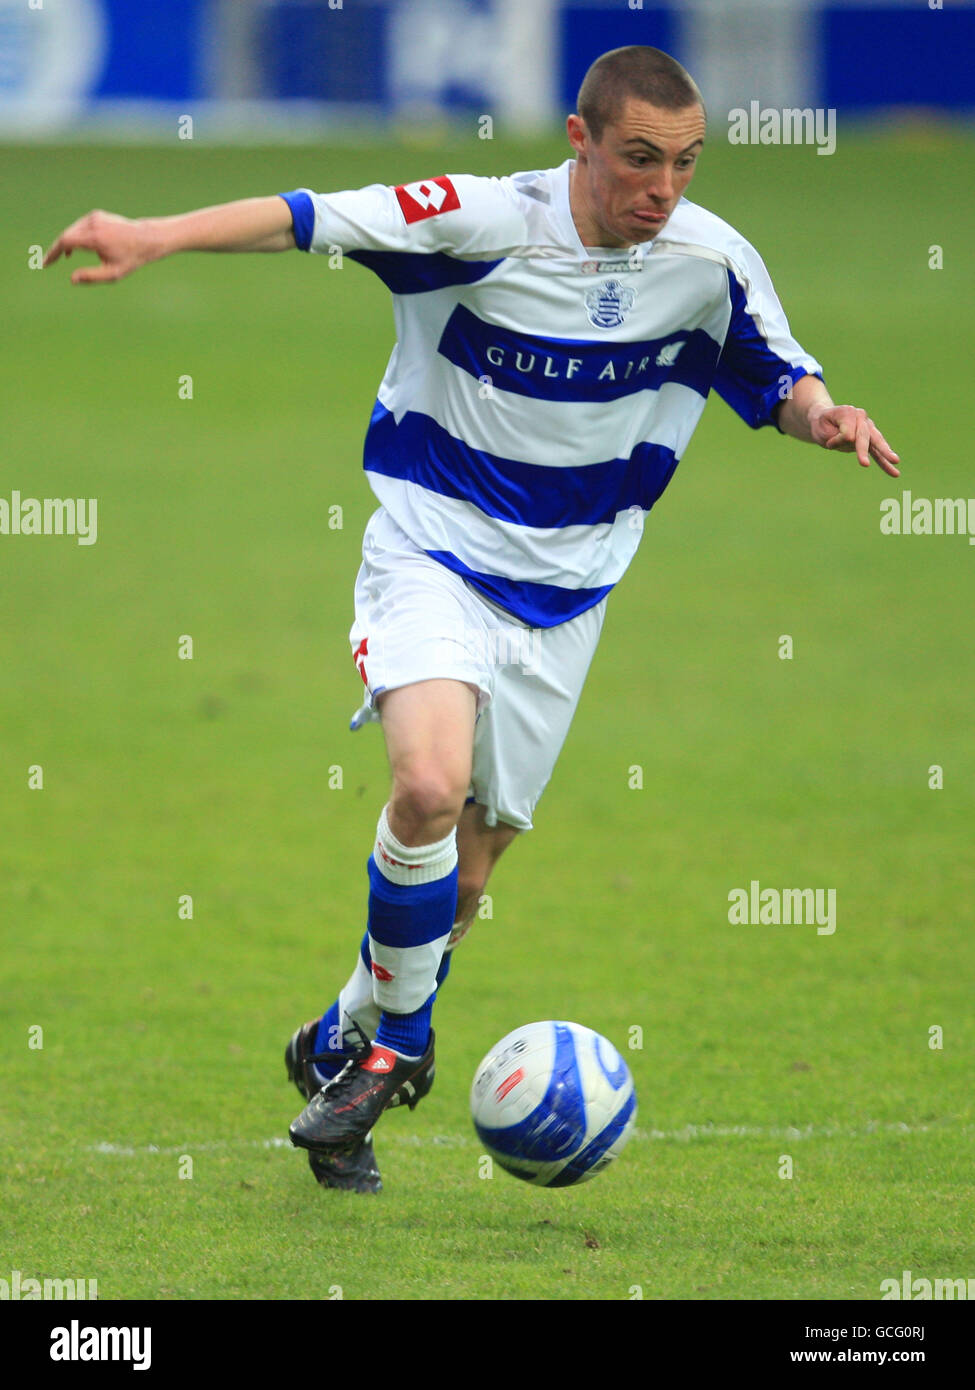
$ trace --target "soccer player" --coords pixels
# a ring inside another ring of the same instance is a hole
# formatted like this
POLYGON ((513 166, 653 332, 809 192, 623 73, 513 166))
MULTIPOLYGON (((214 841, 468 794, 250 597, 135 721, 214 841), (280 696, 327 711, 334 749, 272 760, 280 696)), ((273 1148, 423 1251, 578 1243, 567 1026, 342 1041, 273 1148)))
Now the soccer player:
POLYGON ((101 264, 74 271, 72 283, 110 282, 175 251, 341 251, 379 275, 393 295, 397 337, 366 435, 364 469, 380 506, 366 527, 351 636, 354 659, 383 731, 393 779, 368 865, 368 925, 349 981, 323 1015, 297 1030, 286 1048, 287 1071, 308 1103, 289 1131, 323 1186, 375 1192, 382 1187, 370 1134, 387 1107, 417 1103, 430 1089, 434 1072, 433 1004, 456 943, 470 926, 489 875, 502 852, 526 829, 563 744, 599 637, 608 596, 637 550, 645 517, 668 484, 713 387, 752 428, 774 424, 781 432, 898 474, 898 459, 862 408, 833 404, 817 361, 795 342, 760 255, 731 226, 683 197, 705 140, 706 116, 699 88, 675 59, 651 47, 626 47, 601 56, 585 77, 566 130, 574 155, 558 168, 490 178, 456 175, 332 194, 300 190, 169 217, 134 220, 92 211, 53 243, 44 265, 80 249, 96 252, 101 264))

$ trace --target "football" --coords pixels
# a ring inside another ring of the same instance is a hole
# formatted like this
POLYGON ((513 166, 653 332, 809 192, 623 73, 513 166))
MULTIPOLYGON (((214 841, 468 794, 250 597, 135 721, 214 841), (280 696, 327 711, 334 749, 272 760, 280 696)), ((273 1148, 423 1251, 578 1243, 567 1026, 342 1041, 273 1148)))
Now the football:
POLYGON ((605 1037, 576 1023, 544 1020, 519 1027, 501 1039, 478 1066, 472 1086, 471 1107, 475 1129, 489 1156, 510 1174, 533 1184, 552 1187, 568 1186, 589 1180, 618 1156, 632 1133, 637 1109, 633 1080, 626 1062, 605 1037))

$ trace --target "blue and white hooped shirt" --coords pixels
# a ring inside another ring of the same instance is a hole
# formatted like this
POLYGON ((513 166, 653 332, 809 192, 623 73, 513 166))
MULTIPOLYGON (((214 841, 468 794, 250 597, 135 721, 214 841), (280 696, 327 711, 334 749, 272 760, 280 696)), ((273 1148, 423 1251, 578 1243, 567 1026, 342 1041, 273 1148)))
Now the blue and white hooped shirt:
POLYGON ((302 190, 286 193, 299 249, 328 254, 336 249, 374 271, 392 292, 397 336, 365 439, 364 463, 374 495, 412 541, 495 603, 531 626, 552 627, 598 603, 620 579, 640 544, 643 518, 667 487, 713 387, 754 429, 773 422, 773 412, 797 379, 822 369, 794 340, 764 264, 755 249, 723 220, 683 198, 655 239, 626 249, 585 248, 570 216, 570 159, 558 168, 495 178, 459 175, 329 194, 302 190))

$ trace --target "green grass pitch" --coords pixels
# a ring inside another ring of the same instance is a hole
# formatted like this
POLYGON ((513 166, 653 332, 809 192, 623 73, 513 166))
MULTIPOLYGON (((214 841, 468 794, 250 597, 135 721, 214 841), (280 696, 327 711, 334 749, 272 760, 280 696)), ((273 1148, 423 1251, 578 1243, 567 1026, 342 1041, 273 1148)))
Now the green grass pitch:
POLYGON ((320 1191, 285 1136, 299 1100, 284 1078, 282 1047, 295 1025, 325 1008, 348 971, 363 924, 366 853, 388 782, 379 731, 347 732, 361 690, 346 643, 362 527, 374 504, 361 471, 361 440, 393 335, 388 294, 366 270, 296 255, 176 257, 113 287, 69 288, 69 265, 31 270, 31 251, 91 207, 154 215, 302 185, 333 189, 460 170, 500 173, 562 161, 563 142, 264 148, 5 147, 2 495, 98 498, 98 540, 0 535, 0 1091, 0 1276, 96 1278, 102 1299, 878 1299, 884 1278, 972 1276, 973 822, 973 552, 965 536, 883 536, 879 505, 885 496, 966 497, 972 492, 971 241, 961 194, 975 176, 975 146, 964 135, 925 130, 841 134, 837 150, 730 147, 715 135, 689 194, 739 227, 765 256, 797 337, 823 361, 835 398, 866 406, 904 462, 900 481, 764 431, 753 435, 716 396, 610 607, 604 639, 565 752, 530 835, 512 848, 489 887, 493 911, 460 949, 437 1009, 438 1083, 416 1114, 389 1114, 376 1135, 387 1190, 376 1200, 320 1191), (577 1190, 545 1192, 481 1170, 467 1094, 477 1060, 510 1027, 545 1017, 573 1018, 613 1037, 636 1076, 639 1130, 614 1168, 577 1190), (750 884, 836 889, 836 930, 729 923, 728 893, 750 884))

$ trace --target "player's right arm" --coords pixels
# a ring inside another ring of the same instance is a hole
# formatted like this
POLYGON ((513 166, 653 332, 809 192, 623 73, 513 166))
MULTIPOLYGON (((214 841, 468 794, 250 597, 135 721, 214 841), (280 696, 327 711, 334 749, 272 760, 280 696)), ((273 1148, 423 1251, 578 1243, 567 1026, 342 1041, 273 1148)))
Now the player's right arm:
POLYGON ((479 259, 523 255, 551 239, 548 233, 548 206, 519 195, 511 179, 489 178, 463 174, 442 176, 393 187, 376 183, 359 189, 322 194, 303 187, 281 195, 292 209, 296 245, 300 250, 330 254, 335 250, 413 256, 445 254, 462 259, 479 259))
POLYGON ((99 257, 99 265, 80 268, 71 275, 72 284, 115 282, 150 262, 183 251, 238 252, 273 252, 295 248, 291 210, 279 195, 246 199, 169 217, 133 219, 99 210, 90 212, 63 231, 48 250, 43 263, 45 267, 76 250, 92 251, 99 257))

